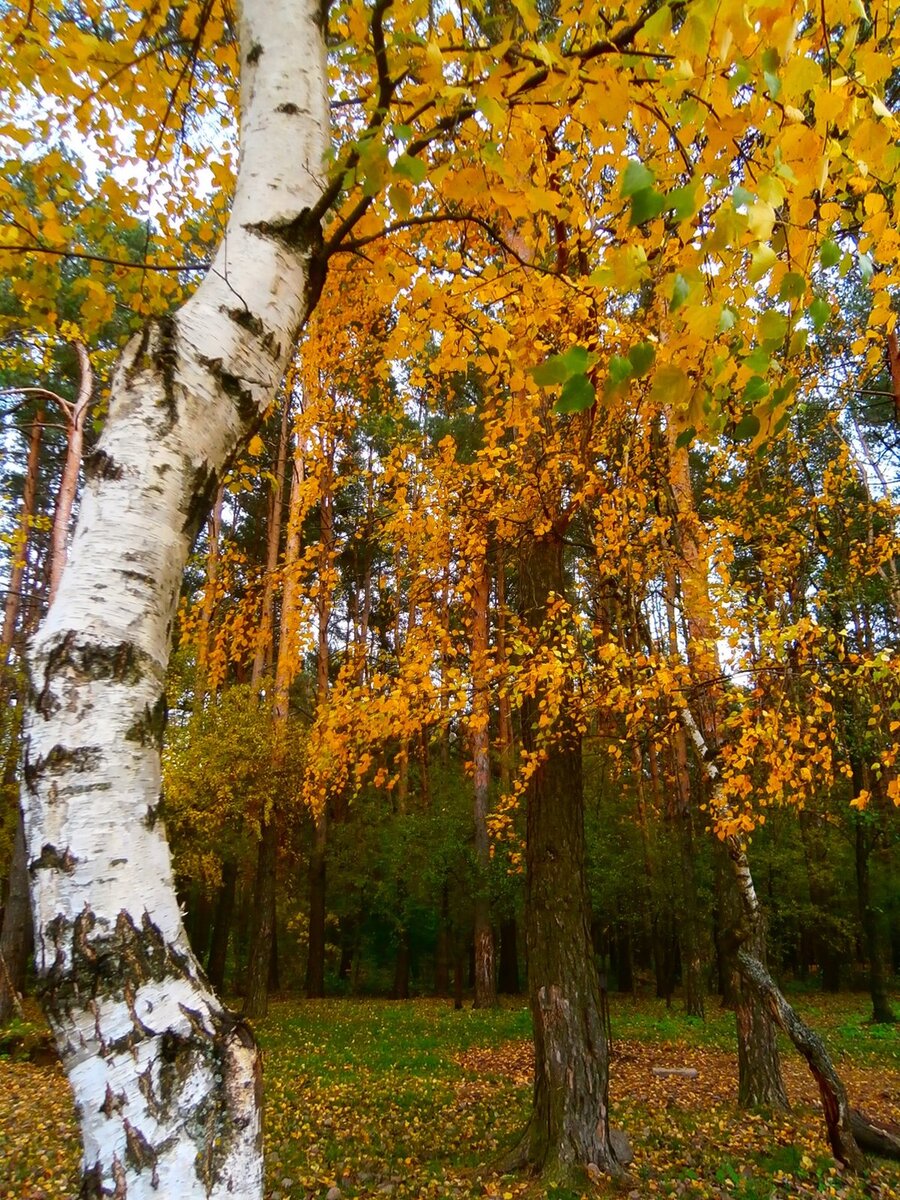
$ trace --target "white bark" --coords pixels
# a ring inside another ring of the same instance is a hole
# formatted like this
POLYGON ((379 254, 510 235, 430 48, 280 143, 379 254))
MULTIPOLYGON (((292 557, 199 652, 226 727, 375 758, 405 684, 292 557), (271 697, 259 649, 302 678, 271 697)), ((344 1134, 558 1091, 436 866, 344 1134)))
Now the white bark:
POLYGON ((258 1060, 253 1034, 218 1004, 188 947, 175 894, 168 849, 158 813, 165 664, 186 556, 227 463, 271 400, 315 290, 319 231, 307 217, 321 190, 318 174, 327 138, 324 48, 312 0, 244 0, 241 13, 242 109, 241 170, 226 238, 198 292, 171 318, 153 321, 127 345, 113 376, 109 417, 97 451, 86 466, 87 481, 68 565, 30 654, 33 699, 27 719, 24 806, 36 934, 36 960, 48 1011, 79 1108, 84 1145, 84 1197, 258 1197, 263 1192, 258 1060))

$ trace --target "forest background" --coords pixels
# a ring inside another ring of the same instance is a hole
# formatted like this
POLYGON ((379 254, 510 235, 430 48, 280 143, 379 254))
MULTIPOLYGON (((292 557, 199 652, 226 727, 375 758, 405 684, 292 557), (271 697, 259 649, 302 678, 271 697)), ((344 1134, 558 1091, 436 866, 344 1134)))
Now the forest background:
MULTIPOLYGON (((869 989, 874 1021, 893 1022, 889 988, 900 961, 900 908, 896 880, 900 682, 894 653, 900 610, 895 499, 900 373, 895 327, 897 92, 891 13, 833 4, 824 15, 774 6, 667 5, 585 14, 524 3, 457 14, 418 6, 338 5, 329 22, 334 167, 322 215, 326 277, 281 386, 212 488, 182 592, 168 678, 163 807, 190 944, 215 987, 240 996, 247 1016, 263 1016, 269 989, 307 994, 472 994, 479 1007, 523 986, 524 878, 565 844, 561 871, 581 880, 580 850, 561 830, 583 810, 591 945, 611 990, 649 988, 701 1018, 713 993, 741 1006, 734 961, 745 917, 733 867, 748 852, 765 912, 768 961, 778 978, 869 989), (539 834, 525 823, 548 776, 555 808, 539 834)), ((84 4, 78 11, 4 8, 8 45, 17 49, 5 137, 1 377, 4 424, 3 538, 8 557, 3 649, 4 1016, 24 982, 26 850, 17 823, 25 644, 59 585, 81 460, 99 476, 111 367, 126 338, 191 295, 223 233, 235 171, 237 50, 233 14, 217 5, 155 6, 144 15, 84 4)))

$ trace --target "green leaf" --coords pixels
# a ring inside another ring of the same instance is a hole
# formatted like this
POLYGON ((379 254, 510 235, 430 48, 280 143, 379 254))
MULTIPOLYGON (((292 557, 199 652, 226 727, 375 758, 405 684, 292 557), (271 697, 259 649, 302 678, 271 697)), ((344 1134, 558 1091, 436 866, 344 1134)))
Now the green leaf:
POLYGON ((498 101, 494 98, 489 96, 483 96, 478 99, 477 109, 488 121, 493 128, 498 128, 505 125, 509 118, 508 110, 498 101))
POLYGON ((815 299, 809 306, 806 311, 813 325, 814 331, 818 333, 825 325, 829 320, 831 316, 831 307, 825 300, 820 297, 815 299))
POLYGON ((633 366, 629 358, 625 358, 615 355, 610 358, 608 366, 609 379, 614 385, 618 385, 628 380, 633 374, 633 366))
POLYGON ((660 215, 665 208, 665 197, 651 187, 647 187, 638 191, 632 195, 631 204, 630 223, 635 226, 640 225, 660 215))
POLYGON ((771 356, 769 352, 761 347, 756 347, 753 351, 744 358, 744 365, 750 370, 756 374, 761 375, 766 373, 769 369, 771 365, 771 356))
POLYGON ((770 95, 773 100, 776 100, 781 90, 781 82, 777 75, 769 71, 764 71, 763 76, 770 95))
POLYGON ((806 277, 797 272, 789 272, 783 279, 779 292, 779 300, 802 299, 806 291, 807 283, 806 277))
POLYGON ((859 254, 859 268, 862 281, 865 285, 871 281, 874 271, 874 263, 872 257, 866 253, 859 254))
POLYGON ((531 374, 535 382, 542 388, 565 383, 571 374, 566 367, 561 355, 552 355, 544 362, 531 369, 531 374))
POLYGON ((636 160, 630 159, 622 176, 621 193, 622 197, 630 197, 651 187, 655 177, 652 171, 636 160))
POLYGON ((678 435, 675 441, 676 448, 680 449, 690 444, 696 434, 696 430, 694 426, 689 426, 678 435))
POLYGON ((803 327, 796 327, 791 336, 788 351, 789 356, 793 356, 799 354, 805 349, 808 339, 808 330, 803 327))
POLYGON ((585 373, 589 367, 593 365, 596 360, 596 355, 591 354, 586 348, 579 345, 575 345, 566 350, 560 357, 569 375, 571 376, 585 373))
POLYGON ((580 412, 589 408, 594 404, 596 397, 594 386, 585 374, 572 376, 564 385, 560 397, 555 406, 555 411, 560 414, 564 414, 580 412))
POLYGON ((749 205, 755 202, 755 195, 742 186, 737 185, 732 194, 732 201, 735 208, 749 205))
POLYGON ((825 268, 829 268, 837 265, 841 258, 842 252, 837 243, 833 239, 829 239, 821 244, 819 255, 821 264, 825 268))
POLYGON ((788 327, 788 320, 784 314, 772 309, 765 312, 759 317, 758 328, 759 337, 761 342, 775 346, 780 345, 786 335, 788 327))
POLYGON ((762 377, 757 375, 752 377, 745 386, 742 395, 742 399, 748 403, 755 403, 767 396, 770 390, 768 382, 762 377))
POLYGON ((670 304, 670 311, 674 312, 681 307, 688 297, 691 289, 690 284, 681 274, 676 274, 674 282, 670 304))
POLYGON ((666 195, 665 211, 671 211, 677 220, 684 220, 693 216, 696 211, 696 186, 694 183, 675 189, 666 195))
POLYGON ((656 350, 651 342, 642 342, 632 347, 628 353, 628 358, 632 366, 634 377, 640 378, 647 374, 651 368, 656 356, 656 350))
POLYGON ((392 207, 403 220, 409 216, 411 206, 411 202, 409 194, 401 187, 393 185, 389 188, 389 198, 392 207))
POLYGON ((393 167, 394 173, 416 184, 420 184, 425 180, 427 173, 427 165, 425 161, 411 156, 404 153, 398 157, 393 167))
POLYGON ((530 369, 530 373, 537 384, 543 387, 566 383, 571 377, 584 374, 596 361, 596 356, 583 347, 577 345, 571 347, 562 354, 551 355, 542 363, 530 369))
POLYGON ((736 315, 732 309, 724 306, 718 324, 718 332, 727 332, 734 328, 737 321, 736 315))
POLYGON ((760 432, 760 420, 756 415, 749 413, 742 418, 738 423, 733 434, 734 440, 739 442, 748 441, 755 437, 760 432))

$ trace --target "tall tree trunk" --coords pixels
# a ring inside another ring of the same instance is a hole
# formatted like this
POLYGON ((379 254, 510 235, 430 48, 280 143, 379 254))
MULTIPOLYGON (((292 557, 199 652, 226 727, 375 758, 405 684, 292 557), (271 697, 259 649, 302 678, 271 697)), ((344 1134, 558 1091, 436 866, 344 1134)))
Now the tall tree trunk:
POLYGON ((518 929, 515 917, 511 917, 502 921, 500 927, 500 944, 498 980, 498 989, 500 993, 508 995, 518 995, 520 991, 519 966, 518 959, 518 929))
POLYGON ((869 991, 872 1004, 872 1022, 879 1024, 894 1024, 896 1020, 889 998, 886 976, 880 914, 877 910, 872 897, 870 866, 872 844, 871 813, 854 813, 855 835, 855 859, 858 905, 868 966, 869 991))
POLYGON ((6 902, 4 907, 2 933, 0 933, 0 1027, 6 1024, 14 1014, 21 1011, 19 997, 24 990, 28 957, 31 945, 29 921, 30 913, 25 841, 22 819, 17 820, 6 902))
POLYGON ((74 405, 66 408, 65 413, 67 425, 67 447, 55 510, 51 538, 50 567, 48 589, 48 604, 54 600, 67 557, 68 537, 81 463, 83 449, 84 427, 91 400, 93 388, 93 374, 87 348, 78 340, 73 345, 78 359, 80 374, 79 385, 74 405))
MULTIPOLYGON (((297 670, 296 635, 300 602, 296 565, 300 557, 302 525, 303 444, 299 440, 293 453, 288 525, 284 556, 284 576, 279 639, 273 695, 273 712, 275 752, 273 767, 276 772, 282 769, 286 747, 286 737, 290 706, 290 687, 297 670)), ((269 967, 274 926, 278 839, 277 815, 273 810, 262 813, 257 854, 257 867, 253 906, 251 913, 250 950, 245 991, 244 1014, 261 1018, 267 1012, 269 967)))
POLYGON ((244 0, 240 17, 242 74, 241 167, 227 235, 207 276, 179 312, 150 322, 127 345, 113 374, 108 422, 91 460, 75 538, 56 598, 31 647, 23 800, 35 926, 36 962, 47 1013, 75 1094, 84 1144, 82 1196, 218 1198, 262 1196, 258 1058, 254 1037, 212 994, 184 936, 167 845, 158 812, 165 675, 181 580, 188 553, 227 464, 270 403, 322 272, 313 264, 321 234, 309 215, 316 203, 328 121, 320 12, 309 0, 244 0))
MULTIPOLYGON (((510 1166, 529 1166, 549 1180, 583 1181, 582 1170, 590 1165, 615 1176, 621 1173, 610 1139, 608 1088, 609 1054, 589 925, 589 909, 584 870, 584 828, 581 737, 563 700, 563 711, 547 741, 539 735, 542 691, 522 701, 522 734, 525 753, 543 752, 544 757, 531 776, 527 788, 526 893, 525 914, 530 1002, 535 1048, 535 1078, 532 1113, 522 1139, 508 1160, 510 1166)), ((519 582, 524 618, 533 635, 547 636, 545 625, 551 594, 564 595, 562 539, 552 532, 532 539, 523 548, 519 582)))
POLYGON ((225 861, 222 868, 222 879, 217 898, 207 969, 207 975, 212 986, 219 992, 223 989, 226 969, 228 945, 234 913, 238 869, 236 860, 232 858, 225 861))
POLYGON ((194 712, 197 716, 206 704, 211 693, 215 694, 218 688, 210 683, 210 666, 213 614, 214 616, 220 554, 220 545, 225 488, 221 484, 217 490, 207 525, 208 548, 206 562, 206 575, 197 636, 195 681, 194 686, 194 712))
POLYGON ((281 540, 281 532, 287 457, 293 408, 289 389, 284 389, 274 474, 269 499, 267 526, 265 572, 260 611, 260 623, 254 653, 251 675, 251 682, 255 691, 259 691, 266 673, 271 667, 274 655, 274 605, 276 577, 281 540))
MULTIPOLYGON (((327 919, 327 857, 329 822, 328 797, 322 797, 319 808, 313 813, 314 833, 310 856, 308 879, 309 909, 309 934, 305 984, 307 998, 322 998, 325 994, 326 923, 327 919)), ((330 579, 334 539, 333 480, 335 446, 326 433, 323 442, 325 465, 319 499, 320 521, 320 543, 317 606, 318 637, 317 647, 316 702, 318 713, 323 713, 328 702, 330 656, 328 638, 332 591, 330 579)))
POLYGON ((0 637, 0 667, 5 671, 8 665, 14 641, 18 617, 21 606, 23 583, 25 576, 30 528, 35 515, 35 505, 44 415, 43 410, 38 410, 32 423, 18 527, 14 549, 14 559, 8 582, 2 630, 0 637))
POLYGON ((489 806, 490 772, 490 690, 488 658, 490 570, 488 556, 484 553, 473 581, 472 618, 472 648, 471 659, 473 698, 470 726, 473 761, 476 889, 474 901, 474 943, 475 951, 474 1006, 478 1008, 494 1007, 497 1002, 495 971, 495 952, 489 889, 490 845, 487 821, 489 806))

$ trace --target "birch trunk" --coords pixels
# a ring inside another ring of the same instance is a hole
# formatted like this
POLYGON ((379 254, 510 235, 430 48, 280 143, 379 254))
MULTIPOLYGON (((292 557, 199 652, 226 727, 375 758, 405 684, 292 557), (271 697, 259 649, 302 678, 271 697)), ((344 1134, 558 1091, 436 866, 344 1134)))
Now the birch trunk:
MULTIPOLYGON (((820 1037, 805 1024, 786 1000, 755 952, 755 940, 763 926, 762 915, 747 856, 739 839, 732 834, 724 839, 742 906, 745 924, 736 957, 742 981, 751 990, 771 1021, 785 1032, 798 1052, 804 1057, 819 1089, 829 1142, 836 1159, 854 1171, 862 1165, 862 1155, 852 1127, 852 1118, 845 1088, 820 1037)), ((682 724, 694 743, 699 758, 721 808, 722 782, 720 771, 690 710, 686 708, 681 713, 682 724)), ((867 1124, 858 1113, 857 1119, 867 1124)))
POLYGON ((318 9, 310 0, 244 0, 240 20, 242 71, 241 170, 226 238, 199 290, 174 316, 153 320, 128 343, 113 373, 108 424, 90 461, 77 529, 56 598, 30 649, 32 700, 27 718, 23 802, 35 921, 36 963, 47 1011, 75 1096, 84 1138, 82 1197, 259 1197, 262 1193, 260 1062, 252 1033, 213 996, 188 946, 175 893, 169 851, 159 818, 160 744, 165 715, 164 678, 183 567, 225 468, 271 401, 321 277, 319 230, 310 220, 327 133, 324 56, 318 9))

